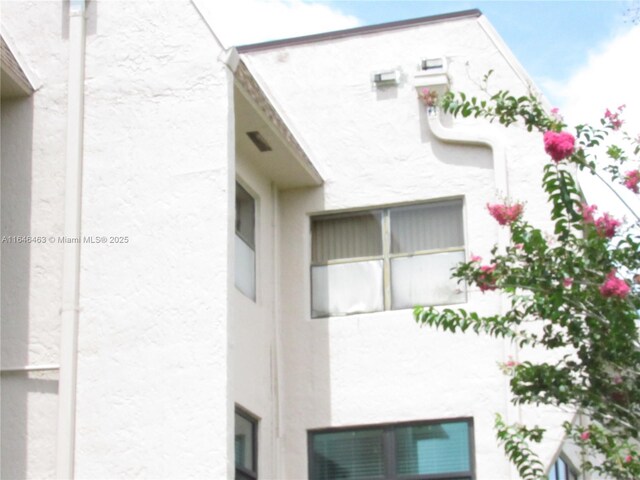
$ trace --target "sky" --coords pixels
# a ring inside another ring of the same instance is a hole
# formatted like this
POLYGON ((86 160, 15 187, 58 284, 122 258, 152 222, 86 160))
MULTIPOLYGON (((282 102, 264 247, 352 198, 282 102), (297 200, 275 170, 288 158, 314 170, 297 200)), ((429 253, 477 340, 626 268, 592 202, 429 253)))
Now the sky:
MULTIPOLYGON (((626 103, 626 128, 631 133, 640 133, 640 90, 638 81, 640 53, 640 0, 608 1, 502 1, 329 0, 321 1, 299 0, 195 0, 225 47, 246 44, 438 14, 478 8, 487 17, 551 104, 558 107, 570 125, 598 120, 606 108, 614 109, 626 103)), ((605 190, 591 185, 593 199, 608 195, 605 190)), ((640 200, 625 194, 627 200, 634 203, 634 207, 640 214, 640 200)))

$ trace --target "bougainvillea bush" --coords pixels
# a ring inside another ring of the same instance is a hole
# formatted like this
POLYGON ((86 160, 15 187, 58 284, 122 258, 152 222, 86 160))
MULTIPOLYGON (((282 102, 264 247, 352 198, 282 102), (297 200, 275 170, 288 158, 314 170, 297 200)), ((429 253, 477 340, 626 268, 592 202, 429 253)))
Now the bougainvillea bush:
MULTIPOLYGON (((640 224, 637 217, 626 221, 587 203, 576 179, 577 170, 599 175, 595 167, 604 168, 611 180, 638 194, 640 138, 624 133, 623 105, 614 111, 606 111, 599 126, 580 125, 570 131, 555 108, 547 113, 533 94, 516 98, 504 90, 485 100, 448 92, 439 101, 441 110, 455 115, 480 117, 507 126, 518 124, 539 137, 548 158, 541 158, 542 186, 548 198, 552 231, 546 231, 526 221, 526 206, 515 199, 487 206, 487 213, 510 234, 510 245, 494 248, 487 262, 476 256, 454 269, 454 277, 483 292, 496 291, 505 295, 509 301, 501 314, 484 316, 461 309, 416 307, 414 314, 419 323, 454 332, 473 331, 511 340, 519 347, 543 348, 554 352, 542 363, 508 361, 502 368, 510 377, 511 398, 515 404, 549 405, 581 414, 589 421, 564 424, 566 435, 585 451, 583 469, 618 479, 640 479, 640 344, 638 332, 640 301, 640 224)), ((532 443, 541 441, 545 430, 537 426, 507 425, 498 416, 496 422, 498 439, 524 479, 543 478, 544 467, 533 452, 532 443)))

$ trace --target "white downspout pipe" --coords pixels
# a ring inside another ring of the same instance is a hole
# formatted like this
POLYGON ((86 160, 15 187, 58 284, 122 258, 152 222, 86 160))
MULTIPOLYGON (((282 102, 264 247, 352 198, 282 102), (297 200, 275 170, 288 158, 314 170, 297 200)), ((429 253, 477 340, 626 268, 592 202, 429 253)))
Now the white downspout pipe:
MULTIPOLYGON (((432 134, 439 140, 446 143, 472 145, 488 147, 492 150, 495 186, 498 191, 508 197, 509 193, 508 172, 506 158, 506 151, 502 135, 490 127, 466 127, 458 126, 451 128, 444 127, 441 122, 439 111, 433 110, 427 113, 428 123, 432 134)), ((507 423, 515 416, 520 423, 522 419, 521 406, 513 407, 509 401, 509 391, 508 380, 505 380, 505 388, 507 392, 505 399, 505 409, 507 423)), ((501 227, 498 231, 498 245, 502 251, 509 245, 509 237, 507 230, 501 227)), ((505 296, 500 295, 500 304, 499 309, 501 313, 505 313, 505 296)), ((509 478, 519 478, 513 466, 509 464, 509 478)), ((509 348, 506 338, 503 342, 503 358, 507 359, 506 354, 509 348)), ((515 360, 518 360, 519 349, 517 343, 513 348, 515 360)))
MULTIPOLYGON (((79 306, 80 252, 81 243, 64 243, 60 349, 60 363, 58 397, 58 418, 56 472, 57 478, 66 480, 74 478, 77 349, 79 306)), ((65 195, 64 236, 79 239, 81 234, 81 211, 83 143, 84 92, 85 28, 85 0, 70 0, 69 21, 69 59, 65 195)))

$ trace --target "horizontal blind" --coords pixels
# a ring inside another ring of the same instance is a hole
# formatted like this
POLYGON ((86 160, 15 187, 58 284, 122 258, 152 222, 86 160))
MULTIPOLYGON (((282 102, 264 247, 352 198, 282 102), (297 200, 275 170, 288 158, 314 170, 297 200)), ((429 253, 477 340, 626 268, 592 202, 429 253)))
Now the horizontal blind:
POLYGON ((312 435, 312 480, 357 479, 383 479, 385 473, 383 439, 383 429, 378 429, 352 431, 320 433, 312 435))
POLYGON ((463 247, 464 241, 462 215, 462 200, 453 200, 449 201, 390 209, 391 239, 391 253, 410 253, 419 251, 457 247, 463 247))
POLYGON ((469 444, 469 426, 467 422, 452 422, 448 423, 401 427, 396 428, 396 442, 397 474, 405 475, 443 474, 461 472, 467 472, 471 470, 469 444))
POLYGON ((326 262, 330 260, 377 256, 382 255, 382 239, 381 212, 375 211, 331 218, 312 219, 312 261, 317 264, 326 262))

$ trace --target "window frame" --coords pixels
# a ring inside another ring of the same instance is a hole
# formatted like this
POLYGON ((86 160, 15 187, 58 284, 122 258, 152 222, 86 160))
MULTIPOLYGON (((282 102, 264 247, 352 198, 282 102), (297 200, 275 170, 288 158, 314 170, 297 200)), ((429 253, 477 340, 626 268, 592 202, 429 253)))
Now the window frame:
POLYGON ((314 480, 313 473, 314 463, 313 436, 317 434, 343 432, 351 432, 369 430, 383 430, 383 459, 385 467, 385 473, 384 480, 435 480, 458 479, 464 476, 470 480, 476 480, 474 425, 473 417, 453 417, 455 418, 435 419, 351 426, 311 429, 307 430, 307 449, 308 479, 314 480), (396 468, 396 439, 394 433, 395 428, 410 427, 418 427, 428 425, 440 425, 448 423, 459 423, 466 422, 468 426, 468 441, 470 470, 466 472, 455 472, 439 474, 399 475, 395 472, 396 468))
MULTIPOLYGON (((391 267, 391 260, 398 258, 406 258, 446 253, 462 252, 466 261, 467 255, 467 240, 465 224, 465 196, 456 196, 408 203, 393 204, 353 210, 313 214, 309 215, 309 237, 310 245, 309 280, 310 302, 310 315, 312 319, 375 313, 408 309, 413 307, 401 307, 393 308, 392 302, 391 267), (313 315, 313 284, 312 280, 314 267, 337 265, 366 261, 382 261, 383 269, 383 309, 369 312, 349 313, 318 315, 313 315), (416 251, 408 253, 392 253, 391 236, 391 210, 441 204, 460 201, 463 245, 461 246, 416 251), (313 222, 317 220, 345 218, 365 213, 374 214, 379 212, 381 217, 382 243, 382 254, 373 256, 351 257, 343 259, 334 259, 323 262, 313 262, 313 243, 314 239, 313 222)), ((464 300, 446 303, 425 303, 424 305, 433 306, 462 304, 468 301, 466 286, 462 291, 464 295, 464 300)))
POLYGON ((580 474, 579 470, 574 467, 573 463, 569 461, 566 455, 561 453, 556 456, 551 464, 546 476, 547 479, 552 480, 557 480, 560 478, 557 472, 559 465, 560 460, 564 464, 565 468, 565 472, 564 472, 566 480, 578 479, 580 478, 580 474), (555 479, 551 479, 552 472, 555 476, 555 479))
POLYGON ((253 285, 254 293, 253 297, 241 290, 237 283, 237 272, 234 268, 234 287, 244 296, 255 303, 258 303, 258 287, 257 283, 258 273, 258 219, 259 205, 258 196, 249 188, 245 182, 238 178, 235 179, 235 197, 236 203, 234 207, 234 236, 238 238, 246 247, 253 251, 254 256, 253 263, 253 285), (238 230, 238 211, 237 206, 238 192, 238 188, 242 189, 253 201, 253 245, 250 244, 238 230))
POLYGON ((248 421, 251 425, 252 440, 251 444, 253 471, 237 464, 235 457, 235 441, 236 433, 234 427, 234 457, 235 479, 241 479, 248 478, 252 480, 258 480, 258 429, 259 419, 247 410, 236 404, 234 412, 234 424, 236 415, 248 421))

